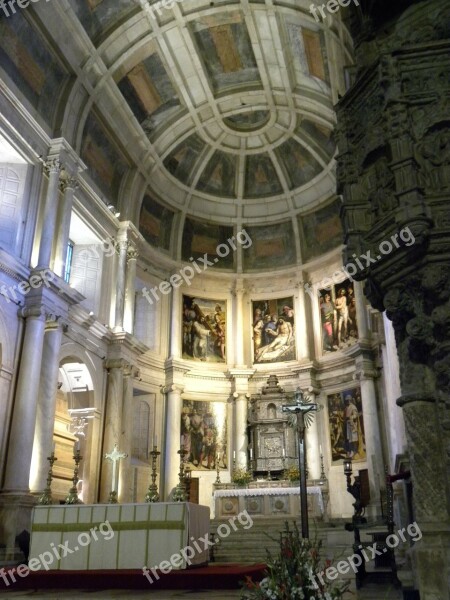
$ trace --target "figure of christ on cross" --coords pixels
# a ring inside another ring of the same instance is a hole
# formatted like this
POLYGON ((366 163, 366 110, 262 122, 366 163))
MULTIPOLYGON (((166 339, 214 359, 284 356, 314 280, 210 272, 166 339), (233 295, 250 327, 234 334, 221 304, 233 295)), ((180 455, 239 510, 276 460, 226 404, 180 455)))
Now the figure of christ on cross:
POLYGON ((308 510, 307 505, 306 457, 305 448, 305 432, 306 428, 312 421, 313 417, 312 412, 316 412, 322 408, 319 404, 305 402, 303 394, 299 387, 294 396, 295 404, 282 406, 283 412, 287 412, 296 415, 297 424, 298 450, 300 478, 301 523, 302 535, 303 538, 309 538, 308 510))
POLYGON ((115 445, 113 451, 105 454, 105 459, 112 461, 112 485, 109 500, 110 504, 117 504, 117 494, 118 490, 116 489, 117 483, 117 462, 121 459, 125 458, 128 456, 126 453, 119 451, 117 443, 115 445))

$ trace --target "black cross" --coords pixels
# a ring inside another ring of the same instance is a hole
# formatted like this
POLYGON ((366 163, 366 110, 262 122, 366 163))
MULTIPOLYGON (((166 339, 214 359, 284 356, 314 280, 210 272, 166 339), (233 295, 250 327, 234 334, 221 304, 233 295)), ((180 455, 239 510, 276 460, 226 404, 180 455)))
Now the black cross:
POLYGON ((307 505, 307 492, 306 469, 305 438, 305 430, 312 421, 313 417, 312 412, 316 412, 321 408, 318 404, 306 402, 302 391, 298 388, 294 396, 295 404, 282 406, 283 412, 287 412, 296 415, 297 422, 298 450, 300 478, 301 525, 303 538, 309 538, 308 512, 307 505))

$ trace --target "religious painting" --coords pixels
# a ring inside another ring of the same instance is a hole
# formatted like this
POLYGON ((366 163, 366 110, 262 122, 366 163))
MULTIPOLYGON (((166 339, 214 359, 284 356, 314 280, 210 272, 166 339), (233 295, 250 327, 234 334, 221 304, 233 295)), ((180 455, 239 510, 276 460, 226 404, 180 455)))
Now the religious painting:
POLYGON ((352 345, 358 341, 358 329, 356 307, 356 299, 354 295, 354 283, 347 279, 341 283, 335 285, 328 289, 320 289, 319 305, 321 317, 321 330, 322 348, 324 353, 336 351, 352 345))
POLYGON ((139 230, 147 241, 154 246, 165 250, 169 250, 174 212, 158 203, 150 196, 147 193, 144 197, 141 209, 139 224, 139 230))
POLYGON ((213 363, 226 363, 226 301, 205 299, 183 295, 183 308, 182 357, 185 359, 213 363))
POLYGON ((312 155, 312 154, 296 141, 293 139, 289 139, 276 149, 275 153, 278 158, 280 163, 284 165, 288 177, 289 187, 291 190, 302 186, 322 172, 322 167, 312 155))
POLYGON ((187 453, 185 458, 187 466, 194 470, 216 470, 218 466, 220 470, 228 470, 227 451, 227 403, 189 400, 184 400, 181 417, 181 446, 187 453))
POLYGON ((305 262, 317 257, 339 246, 342 242, 343 237, 342 226, 339 214, 341 203, 339 199, 326 206, 308 215, 298 217, 298 221, 300 236, 302 253, 302 257, 305 262))
POLYGON ((293 304, 293 297, 278 299, 252 301, 252 323, 253 359, 254 363, 267 363, 284 362, 295 360, 296 356, 295 347, 295 328, 293 304))
POLYGON ((231 251, 225 256, 222 251, 220 257, 217 250, 221 244, 229 245, 229 240, 233 235, 233 227, 208 223, 190 218, 186 218, 183 232, 182 247, 182 259, 187 262, 193 260, 203 259, 206 252, 208 255, 208 260, 215 264, 208 268, 215 268, 214 265, 218 268, 223 269, 232 269, 233 267, 236 253, 231 251))
POLYGON ((332 461, 336 462, 347 458, 351 458, 355 461, 362 461, 366 460, 366 451, 364 425, 362 404, 360 387, 328 395, 328 402, 329 424, 332 461))
POLYGON ((295 244, 293 243, 294 235, 291 221, 261 226, 244 226, 253 244, 243 250, 243 263, 245 271, 260 270, 269 270, 295 264, 296 260, 296 253, 295 244))

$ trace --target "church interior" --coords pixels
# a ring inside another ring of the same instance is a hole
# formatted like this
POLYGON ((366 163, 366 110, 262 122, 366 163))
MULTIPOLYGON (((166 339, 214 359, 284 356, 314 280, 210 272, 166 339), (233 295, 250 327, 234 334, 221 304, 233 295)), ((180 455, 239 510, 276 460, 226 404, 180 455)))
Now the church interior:
MULTIPOLYGON (((389 598, 450 600, 450 9, 447 0, 329 0, 323 5, 299 0, 3 0, 0 9, 0 586, 14 597, 24 587, 50 587, 58 580, 62 599, 75 584, 71 571, 89 578, 102 570, 131 575, 156 599, 161 564, 182 551, 166 580, 180 579, 191 597, 202 598, 195 567, 215 593, 208 598, 389 598), (319 539, 330 565, 350 555, 363 562, 365 548, 373 548, 373 561, 338 576, 351 587, 341 595, 265 595, 243 596, 220 587, 219 565, 234 565, 237 570, 265 564, 267 548, 275 554, 286 523, 296 523, 301 540, 319 539), (186 545, 203 537, 210 539, 189 556, 186 545), (31 566, 48 552, 53 565, 31 566), (69 539, 77 551, 56 552, 69 539)), ((118 590, 104 581, 102 590, 118 590)))

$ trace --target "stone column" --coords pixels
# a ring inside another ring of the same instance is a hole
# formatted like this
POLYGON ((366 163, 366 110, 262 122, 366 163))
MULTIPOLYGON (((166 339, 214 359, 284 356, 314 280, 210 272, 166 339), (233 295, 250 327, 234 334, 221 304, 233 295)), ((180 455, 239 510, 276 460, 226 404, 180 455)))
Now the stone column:
POLYGON ((136 272, 138 253, 134 247, 130 245, 127 252, 126 285, 125 296, 124 319, 124 330, 132 334, 134 331, 134 322, 135 304, 136 294, 135 290, 136 272))
POLYGON ((248 443, 247 432, 248 408, 248 394, 234 392, 233 396, 235 399, 235 424, 233 450, 236 452, 236 468, 247 468, 248 461, 247 450, 248 443))
POLYGON ((52 249, 56 226, 59 188, 59 180, 61 164, 58 158, 49 158, 44 165, 44 170, 48 175, 48 186, 44 206, 41 237, 40 241, 38 263, 37 269, 49 268, 52 253, 52 249))
POLYGON ((41 365, 45 326, 45 316, 41 307, 32 307, 19 310, 19 315, 26 318, 23 345, 17 383, 9 442, 4 487, 4 491, 24 493, 29 493, 30 469, 34 437, 41 365))
POLYGON ((162 457, 165 463, 164 484, 165 497, 168 500, 179 481, 178 477, 180 461, 180 455, 176 453, 180 450, 181 440, 181 432, 180 427, 181 423, 182 401, 182 393, 184 389, 182 386, 172 385, 165 388, 166 398, 166 421, 165 444, 165 453, 162 457))
POLYGON ((235 360, 235 366, 244 366, 244 343, 245 331, 249 330, 244 326, 243 315, 244 310, 243 303, 243 299, 245 291, 244 287, 241 282, 237 282, 234 292, 235 298, 235 317, 234 338, 235 360))
MULTIPOLYGON (((319 413, 314 413, 314 418, 310 426, 306 428, 305 438, 308 475, 308 479, 319 479, 320 475, 320 457, 319 446, 318 423, 317 421, 319 413)), ((307 392, 308 400, 313 403, 316 403, 316 397, 314 392, 307 392)))
POLYGON ((104 455, 111 452, 114 448, 114 444, 118 444, 120 449, 122 426, 123 395, 124 385, 124 369, 128 365, 121 359, 106 360, 105 367, 108 371, 107 390, 105 412, 105 419, 103 440, 100 496, 102 502, 107 502, 111 491, 112 479, 112 465, 111 461, 105 460, 104 455))
POLYGON ((294 316, 297 357, 298 360, 310 360, 308 341, 308 334, 305 299, 305 292, 303 282, 297 286, 298 293, 295 297, 295 312, 294 316))
POLYGON ((67 253, 70 231, 71 218, 75 191, 78 186, 78 181, 76 177, 68 177, 61 181, 60 187, 63 193, 63 199, 60 213, 61 217, 57 234, 54 270, 56 274, 63 278, 65 273, 67 253))
POLYGON ((51 453, 52 449, 56 402, 59 367, 59 359, 62 336, 62 326, 57 320, 47 321, 46 326, 43 346, 41 371, 34 438, 30 478, 30 490, 37 493, 42 492, 45 488, 48 471, 48 463, 47 458, 51 453))
POLYGON ((380 507, 380 486, 384 488, 384 466, 377 403, 376 388, 374 380, 375 373, 369 371, 359 370, 354 377, 360 382, 365 436, 367 461, 369 476, 371 503, 372 506, 380 507))
POLYGON ((171 310, 170 333, 170 358, 181 358, 182 338, 182 317, 181 292, 179 288, 174 288, 173 286, 171 293, 171 310))
POLYGON ((115 328, 120 331, 123 330, 124 322, 125 291, 128 242, 126 239, 122 239, 117 242, 116 250, 117 248, 118 257, 116 274, 115 305, 115 328))
POLYGON ((133 502, 133 483, 131 462, 132 452, 133 428, 133 415, 134 411, 133 394, 133 378, 135 370, 131 365, 127 365, 123 372, 123 395, 119 449, 127 454, 127 457, 119 461, 119 476, 118 499, 119 503, 133 502))
POLYGON ((357 281, 354 281, 354 292, 356 303, 357 322, 359 339, 367 339, 369 336, 369 329, 367 319, 367 314, 366 305, 361 282, 357 281))

